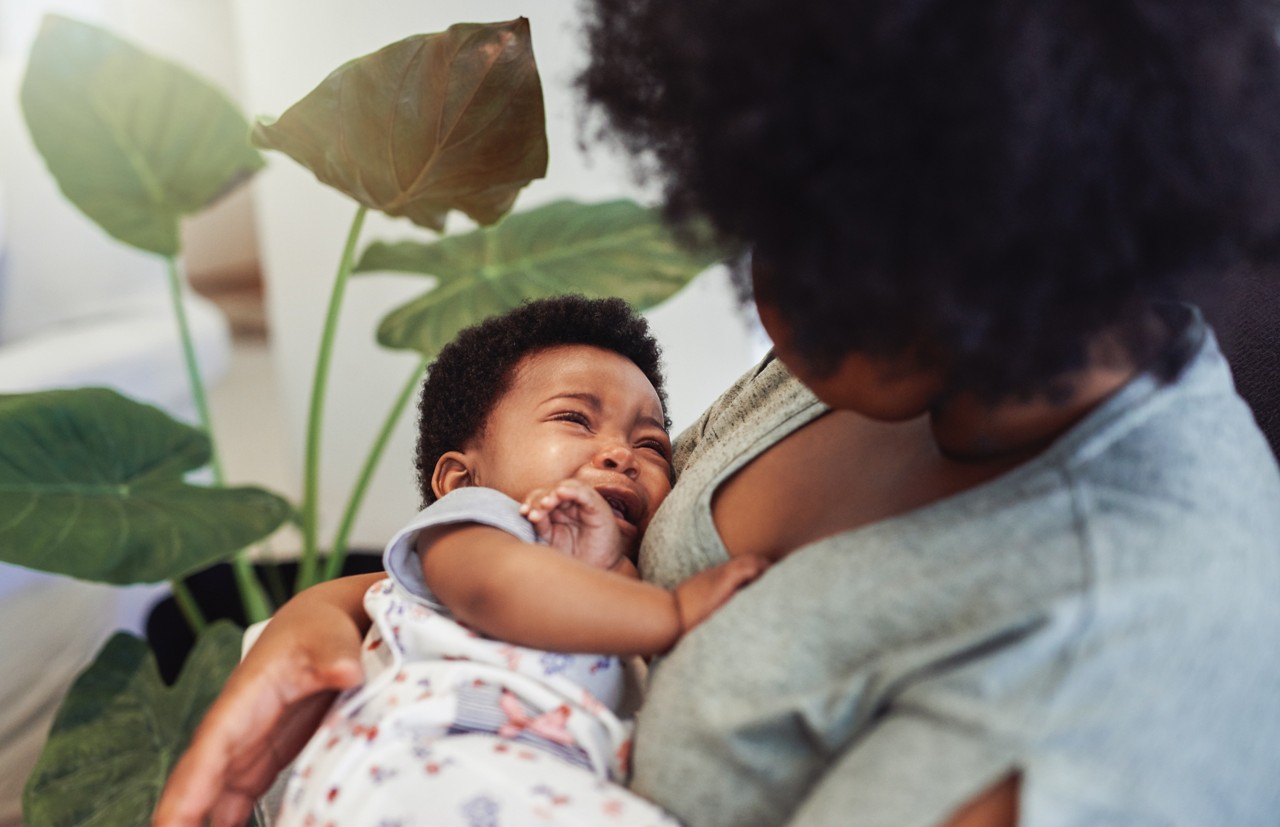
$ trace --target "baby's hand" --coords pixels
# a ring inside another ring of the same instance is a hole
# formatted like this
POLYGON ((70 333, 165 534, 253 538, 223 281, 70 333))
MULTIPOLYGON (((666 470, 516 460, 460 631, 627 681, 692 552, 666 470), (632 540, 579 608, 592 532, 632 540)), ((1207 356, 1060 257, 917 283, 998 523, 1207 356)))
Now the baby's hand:
POLYGON ((519 510, 532 524, 538 537, 563 553, 599 568, 612 569, 620 565, 626 558, 628 543, 617 523, 612 508, 592 487, 576 479, 567 479, 549 489, 538 489, 530 493, 519 510))
POLYGON ((727 562, 702 571, 681 582, 676 588, 674 593, 682 634, 688 632, 722 606, 739 590, 757 579, 766 571, 770 564, 766 558, 753 555, 743 555, 731 559, 727 562))

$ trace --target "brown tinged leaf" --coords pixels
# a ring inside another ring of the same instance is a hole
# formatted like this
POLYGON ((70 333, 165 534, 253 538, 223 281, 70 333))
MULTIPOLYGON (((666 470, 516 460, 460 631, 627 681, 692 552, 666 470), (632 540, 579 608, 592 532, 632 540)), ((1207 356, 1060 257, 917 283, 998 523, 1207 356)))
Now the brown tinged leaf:
POLYGON ((260 147, 282 151, 312 171, 317 178, 369 207, 440 232, 449 210, 458 209, 482 225, 493 224, 510 210, 520 189, 546 173, 547 151, 542 90, 532 50, 528 21, 523 18, 503 23, 454 25, 442 33, 413 36, 343 65, 273 123, 259 123, 253 130, 253 142, 260 147))

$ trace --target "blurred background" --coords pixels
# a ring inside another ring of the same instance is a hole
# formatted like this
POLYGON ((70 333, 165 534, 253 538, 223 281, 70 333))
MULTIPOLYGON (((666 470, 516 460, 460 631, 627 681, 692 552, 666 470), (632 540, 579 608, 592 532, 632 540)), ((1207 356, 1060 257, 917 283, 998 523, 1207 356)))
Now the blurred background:
MULTIPOLYGON (((190 420, 194 419, 161 261, 112 240, 63 198, 28 137, 17 98, 28 51, 44 14, 55 12, 102 26, 155 54, 178 62, 221 87, 250 117, 279 115, 342 63, 412 34, 441 31, 453 23, 529 17, 546 100, 550 163, 548 175, 521 193, 517 211, 566 197, 589 201, 626 197, 655 204, 656 192, 636 184, 624 156, 593 141, 571 82, 584 59, 575 0, 22 0, 0 0, 0 393, 89 384, 108 385, 190 420)), ((281 154, 268 153, 268 166, 255 180, 183 226, 183 267, 193 292, 187 300, 211 397, 214 429, 229 483, 263 485, 296 500, 300 489, 307 400, 326 304, 348 225, 357 205, 281 154)), ((0 565, 0 824, 19 823, 15 799, 66 684, 117 625, 136 630, 163 587, 112 589, 0 565)), ((379 423, 418 357, 379 349, 372 334, 384 313, 424 289, 421 278, 375 275, 352 280, 343 310, 330 382, 321 467, 321 538, 329 537, 379 423)), ((723 267, 711 268, 678 296, 648 314, 666 353, 674 427, 682 429, 768 346, 753 317, 738 305, 723 267)), ((352 536, 352 547, 376 550, 416 509, 412 415, 396 431, 352 536)), ((361 242, 431 237, 411 224, 372 213, 361 242)), ((286 529, 262 552, 288 558, 298 547, 286 529)), ((464 217, 453 216, 449 233, 470 229, 464 217)))

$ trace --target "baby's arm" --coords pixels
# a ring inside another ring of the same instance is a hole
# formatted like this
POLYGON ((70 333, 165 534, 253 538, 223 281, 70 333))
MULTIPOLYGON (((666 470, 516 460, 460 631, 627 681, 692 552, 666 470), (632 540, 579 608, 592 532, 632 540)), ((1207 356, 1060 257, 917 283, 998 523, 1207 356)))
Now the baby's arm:
POLYGON ((758 577, 768 565, 764 558, 740 557, 691 577, 673 592, 608 571, 603 571, 547 546, 525 543, 499 529, 471 523, 446 526, 426 533, 418 545, 427 585, 461 622, 490 636, 521 645, 557 651, 649 656, 669 650, 681 635, 706 618, 740 588, 758 577))

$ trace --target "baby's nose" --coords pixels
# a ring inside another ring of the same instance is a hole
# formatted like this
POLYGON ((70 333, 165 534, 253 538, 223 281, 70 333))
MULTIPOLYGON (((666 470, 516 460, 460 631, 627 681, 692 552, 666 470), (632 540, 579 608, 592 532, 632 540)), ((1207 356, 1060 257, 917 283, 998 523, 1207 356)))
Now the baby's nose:
POLYGON ((632 478, 636 476, 637 470, 634 460, 634 453, 629 446, 619 443, 615 443, 602 449, 597 453, 596 460, 598 467, 608 470, 621 472, 632 478))

